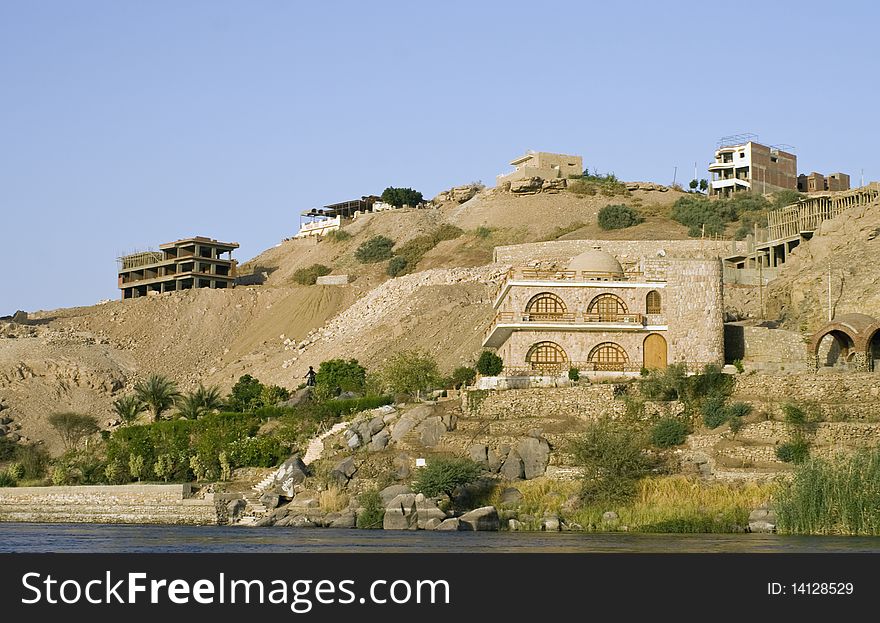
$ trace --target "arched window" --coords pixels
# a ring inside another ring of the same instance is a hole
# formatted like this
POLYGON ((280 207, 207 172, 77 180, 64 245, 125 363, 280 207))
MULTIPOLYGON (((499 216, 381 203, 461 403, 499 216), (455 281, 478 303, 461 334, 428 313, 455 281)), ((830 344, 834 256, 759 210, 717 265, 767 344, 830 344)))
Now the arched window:
POLYGON ((625 366, 628 362, 628 357, 625 351, 620 345, 610 342, 605 342, 599 344, 590 351, 588 358, 589 362, 593 364, 596 371, 623 371, 625 366))
POLYGON ((655 290, 651 290, 646 297, 646 314, 661 314, 661 295, 655 290))
POLYGON ((532 370, 558 371, 565 365, 568 359, 566 354, 562 347, 555 343, 549 341, 545 341, 534 344, 529 350, 526 359, 529 366, 532 370))
POLYGON ((531 298, 526 307, 526 312, 532 320, 536 320, 553 319, 557 318, 566 312, 566 306, 560 297, 552 293, 541 293, 531 298))
POLYGON ((611 294, 602 294, 593 299, 588 308, 588 314, 598 314, 601 322, 612 322, 617 320, 619 316, 627 313, 627 309, 625 304, 618 296, 611 294))

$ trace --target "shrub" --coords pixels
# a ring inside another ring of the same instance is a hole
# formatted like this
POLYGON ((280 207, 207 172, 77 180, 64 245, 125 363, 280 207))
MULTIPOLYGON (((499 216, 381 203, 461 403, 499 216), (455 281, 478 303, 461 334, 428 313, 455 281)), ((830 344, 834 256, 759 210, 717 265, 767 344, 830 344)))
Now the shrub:
POLYGON ((0 487, 13 487, 17 486, 17 479, 7 470, 3 470, 5 471, 0 471, 0 487))
POLYGON ((726 404, 726 396, 716 393, 709 396, 703 403, 701 409, 703 421, 707 428, 712 429, 719 427, 728 421, 729 417, 729 413, 726 404))
MULTIPOLYGON (((287 457, 287 452, 282 448, 278 439, 271 436, 258 436, 256 437, 245 437, 232 442, 228 445, 225 454, 229 467, 233 468, 242 467, 274 467, 283 459, 287 457)), ((223 467, 221 463, 221 473, 223 467)))
POLYGON ((743 418, 737 417, 732 417, 729 421, 729 429, 734 437, 741 431, 744 426, 743 418))
POLYGON ((394 277, 407 273, 408 263, 404 257, 399 256, 395 256, 390 260, 386 271, 389 276, 394 277))
POLYGON ((638 480, 649 473, 654 464, 645 451, 647 445, 639 432, 633 429, 626 423, 605 418, 592 423, 582 437, 572 443, 571 450, 575 464, 583 468, 582 497, 587 503, 612 503, 626 501, 635 494, 638 480))
POLYGON ((4 436, 0 435, 0 461, 8 460, 15 456, 16 448, 17 444, 4 436))
POLYGON ((361 529, 381 529, 383 524, 385 509, 379 493, 376 489, 371 489, 361 494, 358 499, 363 509, 357 514, 357 527, 361 529))
POLYGON ((580 380, 580 376, 579 369, 575 367, 570 367, 568 371, 568 376, 569 380, 573 382, 577 382, 580 380))
POLYGON ((734 360, 733 364, 739 374, 742 374, 744 371, 744 367, 743 363, 741 359, 737 359, 735 360, 734 360))
POLYGON ((490 351, 484 350, 481 353, 477 361, 476 366, 477 371, 482 375, 487 376, 497 376, 503 371, 503 361, 501 357, 490 351))
POLYGON ((785 403, 782 407, 784 418, 787 423, 798 427, 806 425, 809 421, 809 417, 805 409, 795 403, 785 403))
POLYGON ((402 188, 388 187, 383 192, 381 196, 382 202, 386 203, 398 208, 407 205, 412 207, 416 207, 424 201, 422 193, 409 188, 402 188))
POLYGON ((771 203, 772 201, 772 209, 777 209, 791 205, 796 203, 806 196, 794 190, 782 190, 777 192, 773 193, 771 203))
POLYGON ((475 229, 474 233, 478 238, 485 239, 489 238, 491 235, 493 230, 490 228, 484 226, 480 226, 475 229))
POLYGON ((135 394, 121 397, 114 401, 113 407, 116 414, 124 424, 129 424, 135 421, 142 412, 146 411, 147 407, 135 394))
POLYGON ((65 449, 69 450, 75 448, 83 438, 95 433, 100 429, 96 417, 88 415, 70 412, 65 412, 61 413, 54 413, 49 416, 48 421, 60 436, 65 449))
POLYGON ((315 378, 316 389, 321 388, 326 389, 328 394, 334 396, 342 392, 363 392, 365 388, 366 372, 365 368, 355 359, 346 360, 337 358, 321 362, 315 378))
POLYGON ((456 239, 465 233, 460 227, 446 223, 448 224, 443 224, 432 234, 435 241, 435 244, 443 241, 456 239))
POLYGON ((622 204, 615 204, 606 206, 600 209, 598 215, 598 223, 601 228, 605 230, 613 230, 626 228, 640 223, 644 221, 640 214, 634 209, 622 204))
POLYGON ((16 461, 21 467, 23 471, 22 475, 22 479, 33 480, 41 479, 45 477, 47 466, 50 458, 47 450, 42 446, 31 444, 17 446, 14 453, 16 461))
POLYGON ((726 223, 734 219, 728 218, 728 214, 720 210, 721 201, 711 201, 703 197, 688 196, 679 198, 674 204, 670 215, 672 219, 688 227, 690 236, 700 236, 703 232, 703 226, 707 235, 723 234, 726 223))
POLYGON ((300 268, 294 272, 292 278, 294 282, 303 285, 314 285, 316 282, 318 277, 327 275, 333 272, 331 268, 321 264, 314 264, 306 268, 300 268))
POLYGON ((226 400, 226 408, 235 412, 251 412, 268 407, 273 407, 279 402, 285 401, 290 397, 290 393, 287 389, 274 385, 265 385, 250 375, 243 375, 235 384, 226 400))
POLYGON ((189 419, 197 419, 202 416, 213 411, 217 410, 222 407, 222 401, 219 387, 213 386, 206 388, 200 384, 196 390, 178 398, 177 403, 178 411, 180 415, 189 419))
POLYGON ((729 405, 727 408, 729 419, 737 419, 746 417, 751 414, 753 409, 750 404, 742 402, 736 402, 729 405))
POLYGON ((386 260, 391 257, 394 244, 392 240, 384 236, 379 235, 373 237, 361 244, 355 252, 355 258, 362 263, 374 263, 386 260))
POLYGON ((668 401, 686 398, 688 381, 686 365, 682 364, 673 364, 662 370, 651 370, 638 381, 641 394, 650 400, 668 401))
POLYGON ((427 497, 436 497, 440 495, 445 495, 451 498, 456 488, 466 485, 476 480, 482 472, 480 465, 468 458, 446 458, 440 457, 428 461, 426 466, 418 470, 413 486, 414 492, 423 494, 427 497))
POLYGON ((331 400, 322 404, 322 412, 335 417, 372 409, 389 404, 394 403, 394 397, 386 395, 380 395, 378 396, 369 396, 358 398, 338 400, 331 400))
POLYGON ((421 393, 433 387, 440 379, 436 361, 429 354, 419 351, 400 351, 390 357, 382 372, 384 382, 391 392, 398 394, 406 394, 418 397, 421 393))
POLYGON ((469 367, 458 367, 453 372, 451 378, 452 385, 455 389, 459 389, 463 387, 472 385, 476 378, 476 369, 469 367))
POLYGON ((796 438, 777 446, 775 454, 779 460, 788 463, 799 464, 803 463, 809 458, 810 450, 809 442, 803 438, 796 438))
POLYGON ((350 240, 352 236, 348 231, 341 229, 330 231, 325 237, 332 242, 336 243, 343 242, 350 240))
POLYGON ((679 418, 671 417, 666 417, 659 420, 652 428, 650 432, 651 443, 660 448, 666 448, 681 445, 685 440, 689 432, 689 428, 686 422, 679 418))

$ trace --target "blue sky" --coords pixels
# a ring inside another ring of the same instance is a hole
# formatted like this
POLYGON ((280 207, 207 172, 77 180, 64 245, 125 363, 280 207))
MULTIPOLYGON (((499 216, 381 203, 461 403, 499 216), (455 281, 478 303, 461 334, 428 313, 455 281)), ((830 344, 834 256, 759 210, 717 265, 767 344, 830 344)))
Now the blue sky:
POLYGON ((237 257, 243 261, 296 232, 300 210, 383 190, 388 185, 415 187, 429 197, 447 187, 476 180, 492 184, 509 160, 527 149, 583 154, 585 165, 629 179, 669 183, 677 166, 679 180, 690 180, 696 160, 702 177, 719 136, 747 131, 757 133, 763 142, 795 145, 801 171, 842 171, 880 180, 876 123, 879 8, 873 3, 750 2, 724 3, 688 2, 441 2, 121 1, 0 0, 0 313, 90 304, 116 295, 115 256, 194 234, 241 242, 237 257))

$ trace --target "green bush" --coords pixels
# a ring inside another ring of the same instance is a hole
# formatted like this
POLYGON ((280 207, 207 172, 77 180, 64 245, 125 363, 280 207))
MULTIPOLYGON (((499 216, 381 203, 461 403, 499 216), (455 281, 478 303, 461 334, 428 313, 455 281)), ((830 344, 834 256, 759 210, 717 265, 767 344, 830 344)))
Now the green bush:
POLYGON ((634 496, 638 480, 649 473, 653 466, 653 461, 646 452, 647 444, 639 431, 635 430, 626 422, 604 418, 592 423, 583 436, 572 443, 571 450, 575 464, 583 469, 582 498, 586 503, 614 503, 627 501, 634 496))
POLYGON ((0 487, 17 487, 17 480, 8 470, 0 471, 0 487))
POLYGON ((392 396, 383 395, 378 396, 369 396, 358 398, 338 400, 331 400, 323 403, 322 407, 325 412, 333 416, 337 417, 375 408, 395 402, 392 396))
POLYGON ((601 228, 605 230, 610 230, 623 229, 640 223, 644 221, 640 214, 634 209, 622 204, 607 205, 598 211, 598 223, 601 228))
POLYGON ((799 464, 804 462, 809 458, 810 452, 810 444, 805 438, 796 438, 777 446, 775 454, 779 460, 788 463, 799 464))
POLYGON ((671 364, 664 370, 651 370, 639 380, 640 393, 645 397, 651 400, 668 401, 686 398, 688 379, 686 366, 682 364, 671 364))
POLYGON ((392 240, 384 236, 379 235, 371 238, 361 244, 355 252, 355 258, 362 263, 374 263, 386 260, 391 257, 394 244, 392 240))
POLYGON ((300 268, 294 272, 292 278, 294 282, 303 285, 314 285, 316 282, 318 277, 327 275, 333 272, 331 268, 321 264, 314 264, 306 268, 300 268))
MULTIPOLYGON (((72 485, 90 485, 106 483, 106 463, 103 456, 93 449, 68 450, 60 457, 56 459, 53 471, 58 470, 63 477, 63 484, 72 485)), ((131 457, 126 457, 127 464, 131 457)), ((53 473, 53 478, 58 475, 53 473)))
POLYGON ((651 442, 654 446, 661 448, 666 448, 680 445, 684 443, 689 432, 689 428, 686 422, 679 418, 671 417, 666 417, 661 419, 652 427, 650 432, 651 442))
POLYGON ((341 229, 330 231, 325 237, 332 242, 336 243, 343 242, 350 240, 352 236, 348 231, 341 229))
MULTIPOLYGON (((228 463, 231 468, 244 467, 273 467, 277 465, 288 456, 288 452, 283 448, 277 438, 270 436, 243 437, 228 445, 226 452, 228 463)), ((222 463, 218 454, 218 461, 222 470, 222 463)))
POLYGON ((472 385, 476 378, 476 369, 469 367, 458 367, 453 372, 451 378, 452 385, 455 389, 459 389, 463 387, 472 385))
POLYGON ((672 219, 688 227, 690 236, 696 237, 702 234, 705 225, 705 235, 718 235, 723 233, 727 222, 734 220, 720 207, 721 201, 712 201, 703 197, 688 196, 679 198, 674 204, 670 215, 672 219))
POLYGON ((423 494, 427 497, 436 497, 440 495, 445 495, 451 498, 456 488, 466 485, 476 480, 482 472, 480 465, 468 458, 450 458, 438 457, 428 461, 426 466, 418 470, 413 485, 414 492, 423 494))
POLYGON ((578 368, 574 367, 570 367, 568 371, 568 379, 573 382, 578 382, 580 379, 580 373, 578 368))
POLYGON ((478 238, 485 239, 489 238, 491 235, 493 230, 490 228, 484 226, 480 226, 475 229, 474 233, 478 238))
POLYGON ((362 509, 357 516, 357 527, 361 529, 381 529, 383 526, 385 508, 378 491, 373 488, 361 494, 358 499, 362 509))
POLYGON ((568 191, 580 196, 592 196, 599 194, 606 196, 623 195, 627 194, 626 186, 612 173, 604 175, 598 173, 598 170, 591 173, 586 169, 581 176, 572 176, 567 186, 568 191))
POLYGON ((734 360, 733 364, 736 369, 738 373, 742 374, 744 371, 744 367, 743 363, 741 359, 736 359, 738 360, 734 360))
POLYGON ((390 259, 386 272, 389 276, 394 277, 407 273, 408 263, 404 257, 396 256, 390 259))
POLYGON ((424 202, 422 193, 409 188, 402 188, 388 187, 383 192, 381 196, 382 202, 386 203, 398 208, 407 205, 411 207, 415 207, 424 202))
POLYGON ((316 390, 320 388, 326 388, 329 395, 334 396, 342 392, 352 392, 361 393, 365 390, 366 370, 355 358, 347 360, 338 358, 321 362, 315 377, 316 390))
POLYGON ((135 397, 148 407, 154 421, 159 420, 164 412, 172 408, 180 395, 175 382, 162 375, 152 374, 148 378, 137 383, 134 388, 135 397))
POLYGON ((477 361, 476 366, 477 371, 482 375, 487 376, 497 376, 503 371, 503 361, 501 357, 490 351, 484 350, 481 353, 477 361))
POLYGON ((729 417, 729 413, 726 403, 727 397, 722 394, 715 393, 706 398, 701 407, 703 421, 707 428, 712 429, 719 427, 728 421, 729 417))
POLYGON ((729 421, 729 429, 734 437, 741 431, 744 426, 743 418, 737 417, 732 417, 729 421))
POLYGON ((46 470, 50 460, 49 452, 42 446, 31 444, 20 445, 15 449, 14 454, 16 462, 20 465, 23 471, 22 479, 31 480, 36 480, 44 478, 46 474, 46 470))
POLYGON ((750 404, 742 402, 736 402, 729 405, 727 408, 729 418, 744 418, 751 414, 753 409, 750 404))
POLYGON ((274 385, 265 385, 250 375, 242 375, 235 384, 226 400, 226 408, 234 412, 252 412, 267 407, 274 407, 277 403, 289 399, 290 393, 287 389, 274 385))
POLYGON ((421 393, 434 387, 441 379, 435 359, 427 353, 419 351, 409 350, 411 351, 401 351, 391 356, 382 371, 382 377, 385 385, 393 394, 406 394, 412 396, 419 397, 421 393))
POLYGON ((5 461, 15 457, 16 448, 17 444, 4 436, 0 435, 0 461, 5 461))

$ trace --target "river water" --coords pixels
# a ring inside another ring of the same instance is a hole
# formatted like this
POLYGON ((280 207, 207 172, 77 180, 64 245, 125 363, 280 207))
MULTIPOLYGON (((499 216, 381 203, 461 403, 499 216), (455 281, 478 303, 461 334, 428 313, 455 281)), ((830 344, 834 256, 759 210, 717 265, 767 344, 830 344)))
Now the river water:
POLYGON ((650 535, 643 534, 601 533, 446 532, 223 527, 215 526, 184 526, 0 523, 0 552, 159 553, 181 552, 194 553, 287 553, 291 552, 332 553, 362 552, 385 553, 473 552, 554 553, 590 553, 613 552, 652 553, 744 552, 767 553, 880 552, 880 538, 860 537, 816 537, 743 534, 650 535))

